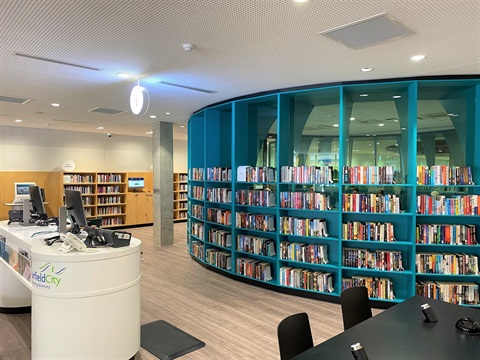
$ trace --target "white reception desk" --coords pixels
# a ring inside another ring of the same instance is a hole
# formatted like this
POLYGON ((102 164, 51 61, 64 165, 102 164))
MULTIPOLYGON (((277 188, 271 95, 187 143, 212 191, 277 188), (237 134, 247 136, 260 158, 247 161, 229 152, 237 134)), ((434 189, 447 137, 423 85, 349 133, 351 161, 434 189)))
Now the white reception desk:
POLYGON ((31 235, 48 230, 48 227, 26 226, 15 224, 7 225, 7 221, 1 221, 0 229, 0 311, 8 313, 31 305, 32 317, 32 359, 129 359, 136 354, 140 346, 140 240, 132 238, 129 246, 118 248, 98 248, 99 252, 89 253, 72 251, 64 255, 58 251, 59 245, 45 246, 43 239, 53 234, 31 235))

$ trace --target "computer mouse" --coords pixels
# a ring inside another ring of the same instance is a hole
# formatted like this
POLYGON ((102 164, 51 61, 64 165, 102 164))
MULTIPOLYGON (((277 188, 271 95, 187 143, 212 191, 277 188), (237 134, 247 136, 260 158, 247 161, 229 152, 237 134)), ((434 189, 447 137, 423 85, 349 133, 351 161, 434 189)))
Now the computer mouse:
POLYGON ((480 324, 474 319, 470 317, 463 317, 456 322, 455 327, 460 331, 467 334, 476 335, 480 335, 480 324))

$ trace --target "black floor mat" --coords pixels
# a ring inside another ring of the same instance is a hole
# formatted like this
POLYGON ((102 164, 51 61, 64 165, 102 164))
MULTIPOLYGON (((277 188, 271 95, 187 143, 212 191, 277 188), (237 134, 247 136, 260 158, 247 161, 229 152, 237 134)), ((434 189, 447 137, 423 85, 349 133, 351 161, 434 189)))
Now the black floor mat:
POLYGON ((162 360, 169 360, 174 359, 198 349, 204 347, 205 343, 192 336, 163 320, 159 320, 141 326, 141 347, 148 351, 157 357, 162 360))

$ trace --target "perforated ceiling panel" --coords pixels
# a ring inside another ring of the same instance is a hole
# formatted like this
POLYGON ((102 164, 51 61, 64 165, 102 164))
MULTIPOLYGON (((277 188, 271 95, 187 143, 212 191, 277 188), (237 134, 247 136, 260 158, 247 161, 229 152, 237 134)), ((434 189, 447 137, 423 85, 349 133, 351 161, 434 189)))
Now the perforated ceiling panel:
POLYGON ((93 132, 97 126, 104 126, 106 131, 142 135, 151 128, 151 118, 132 115, 128 108, 129 91, 138 80, 149 89, 151 100, 149 114, 157 114, 157 120, 185 123, 192 112, 209 104, 251 93, 303 85, 343 81, 448 74, 480 74, 480 4, 479 0, 437 1, 368 1, 348 0, 338 1, 314 0, 301 4, 288 0, 132 0, 32 1, 3 0, 0 15, 0 95, 34 99, 25 105, 2 104, 0 122, 11 126, 12 117, 24 117, 21 126, 44 126, 51 119, 87 120, 92 125, 76 129, 93 132), (414 35, 355 50, 319 34, 381 13, 389 14, 413 31, 414 35), (127 111, 114 117, 102 114, 91 114, 86 111, 96 107, 127 111), (215 91, 210 93, 163 85, 159 81, 215 91), (414 63, 409 57, 420 53, 428 56, 424 62, 414 63), (15 52, 58 61, 52 62, 16 56, 15 52), (121 79, 115 74, 122 71, 135 75, 129 79, 121 79), (65 65, 60 62, 70 63, 100 69, 99 71, 65 65), (184 51, 182 43, 195 44, 191 52, 184 51), (366 66, 374 68, 371 73, 362 73, 359 69, 366 66), (50 104, 57 101, 63 106, 53 109, 50 104))

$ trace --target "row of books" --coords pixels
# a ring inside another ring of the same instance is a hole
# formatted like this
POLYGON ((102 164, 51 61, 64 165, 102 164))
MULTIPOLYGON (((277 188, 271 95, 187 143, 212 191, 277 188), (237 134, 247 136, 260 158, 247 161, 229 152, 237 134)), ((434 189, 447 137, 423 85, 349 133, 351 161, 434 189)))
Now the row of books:
POLYGON ((200 200, 203 200, 204 198, 204 187, 200 186, 194 186, 193 185, 191 194, 192 198, 200 200))
POLYGON ((313 218, 301 218, 282 216, 280 219, 280 233, 284 235, 308 236, 313 237, 328 237, 329 235, 327 231, 327 222, 323 219, 313 218))
POLYGON ((323 244, 308 244, 295 242, 291 242, 283 241, 280 245, 280 251, 281 259, 302 262, 317 264, 326 264, 329 262, 328 257, 328 250, 327 245, 323 244))
MULTIPOLYGON (((101 196, 103 197, 98 197, 97 202, 97 204, 113 204, 122 203, 122 199, 121 196, 101 196)), ((93 201, 91 197, 84 197, 82 198, 84 205, 92 205, 93 201)))
POLYGON ((83 194, 93 194, 93 186, 89 186, 69 185, 64 187, 66 188, 64 189, 80 191, 83 194))
POLYGON ((393 300, 395 299, 394 289, 394 285, 391 279, 387 278, 372 277, 364 276, 352 276, 352 278, 342 278, 342 291, 346 289, 351 287, 364 286, 367 288, 368 292, 370 298, 393 300))
POLYGON ((474 185, 473 181, 471 169, 469 166, 457 166, 436 165, 432 166, 417 166, 417 170, 416 177, 418 185, 474 185))
POLYGON ((366 222, 364 223, 356 221, 351 221, 342 224, 342 238, 344 239, 366 241, 391 242, 395 241, 394 231, 394 227, 392 223, 386 223, 366 222))
POLYGON ((182 181, 188 181, 188 176, 185 174, 179 174, 178 177, 178 181, 184 182, 182 181))
POLYGON ((236 271, 238 274, 267 282, 273 280, 272 274, 271 267, 270 263, 257 260, 249 258, 237 258, 236 263, 236 271))
POLYGON ((271 167, 264 167, 242 166, 238 166, 237 171, 237 181, 242 182, 276 182, 275 172, 275 168, 271 167))
POLYGON ((236 212, 236 226, 240 228, 256 230, 265 231, 275 231, 275 215, 267 214, 261 214, 241 212, 236 212))
POLYGON ((64 174, 63 177, 63 183, 93 183, 94 181, 94 175, 88 174, 64 174))
POLYGON ((271 239, 267 238, 259 237, 251 235, 239 234, 241 235, 237 235, 237 250, 263 256, 276 256, 275 245, 275 241, 271 239))
POLYGON ((334 292, 334 279, 332 273, 318 271, 314 271, 306 269, 285 266, 280 268, 279 281, 281 285, 296 288, 313 291, 328 293, 334 292))
POLYGON ((204 227, 203 223, 192 222, 191 225, 191 234, 195 236, 200 239, 204 240, 204 227))
POLYGON ((281 208, 303 209, 308 210, 318 210, 322 211, 331 210, 330 199, 328 195, 322 193, 310 192, 280 192, 280 204, 281 208))
POLYGON ((416 294, 426 297, 451 303, 462 305, 480 305, 479 286, 478 284, 471 282, 452 282, 430 281, 416 281, 416 294))
POLYGON ((266 190, 236 190, 236 204, 245 205, 255 206, 272 207, 276 206, 275 195, 272 191, 266 190))
POLYGON ((97 210, 97 214, 99 215, 103 215, 120 214, 124 213, 124 211, 122 207, 118 206, 109 206, 107 207, 98 207, 97 210))
POLYGON ((97 182, 108 183, 121 183, 122 181, 122 175, 118 174, 97 174, 97 182))
POLYGON ((225 270, 231 270, 231 254, 227 252, 218 250, 213 248, 210 248, 206 250, 205 259, 205 261, 209 264, 225 270))
POLYGON ((207 201, 213 202, 224 203, 231 203, 232 201, 231 189, 227 188, 207 188, 206 193, 206 197, 207 201))
POLYGON ((381 250, 371 251, 367 249, 351 248, 344 248, 343 253, 342 262, 343 266, 388 271, 402 271, 404 270, 402 262, 402 255, 401 251, 393 251, 381 250))
POLYGON ((416 229, 416 243, 423 244, 442 244, 465 245, 478 245, 476 237, 476 230, 475 225, 451 224, 417 224, 416 229))
POLYGON ((417 214, 444 215, 480 215, 479 209, 480 203, 480 195, 459 195, 448 198, 442 195, 433 196, 429 195, 419 195, 417 198, 417 214))
POLYGON ((296 167, 292 166, 281 166, 281 182, 290 183, 318 184, 329 183, 333 183, 333 175, 334 171, 333 166, 300 166, 296 167))
POLYGON ((195 204, 191 204, 191 215, 196 218, 200 220, 203 220, 204 218, 204 207, 203 205, 195 204))
POLYGON ((343 166, 343 183, 348 184, 394 184, 394 171, 393 166, 343 166))
POLYGON ((202 168, 193 168, 189 169, 189 178, 193 180, 202 181, 204 180, 204 169, 202 168))
POLYGON ((455 253, 416 253, 416 273, 427 273, 453 275, 479 275, 478 257, 474 255, 455 253))
POLYGON ((207 211, 207 221, 213 222, 224 225, 228 226, 232 224, 232 214, 230 210, 223 209, 219 208, 208 208, 207 211))
POLYGON ((217 245, 225 247, 231 247, 231 233, 225 230, 217 228, 213 228, 208 231, 208 241, 217 245))
POLYGON ((382 195, 372 194, 343 194, 342 199, 342 210, 346 212, 360 212, 383 213, 401 213, 400 204, 400 198, 393 194, 382 195))
MULTIPOLYGON (((106 218, 103 218, 102 221, 102 227, 112 226, 116 226, 124 224, 123 223, 123 219, 120 217, 110 217, 106 218)), ((90 216, 92 215, 88 215, 86 216, 90 216)))
POLYGON ((202 260, 204 260, 204 243, 199 241, 195 241, 197 240, 193 241, 192 242, 192 252, 194 256, 202 260))
POLYGON ((230 168, 214 167, 210 167, 208 168, 207 169, 207 181, 232 181, 232 169, 230 168))
POLYGON ((120 186, 116 185, 117 186, 97 186, 97 194, 110 193, 119 193, 123 192, 123 190, 120 186))

